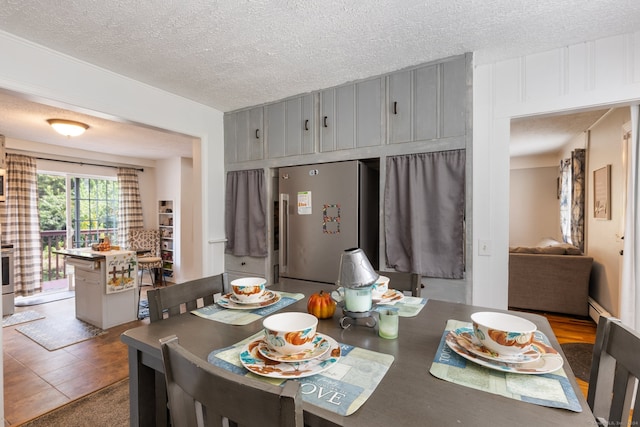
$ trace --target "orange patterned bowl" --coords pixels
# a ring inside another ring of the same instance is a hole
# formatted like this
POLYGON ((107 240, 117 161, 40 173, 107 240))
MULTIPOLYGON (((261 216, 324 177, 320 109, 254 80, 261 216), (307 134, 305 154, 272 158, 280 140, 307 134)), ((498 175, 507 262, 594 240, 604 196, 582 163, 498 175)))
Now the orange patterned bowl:
POLYGON ((504 313, 492 312, 476 312, 471 315, 475 337, 479 340, 481 344, 498 355, 510 356, 522 354, 530 349, 537 326, 529 320, 517 316, 504 313))
POLYGON ((264 278, 252 277, 247 277, 234 280, 231 282, 231 286, 234 297, 241 303, 253 303, 258 302, 265 292, 266 281, 264 278))
POLYGON ((272 350, 280 354, 288 356, 307 351, 312 350, 315 344, 314 341, 318 320, 315 316, 307 313, 297 312, 286 312, 272 315, 263 319, 263 324, 266 344, 272 350))

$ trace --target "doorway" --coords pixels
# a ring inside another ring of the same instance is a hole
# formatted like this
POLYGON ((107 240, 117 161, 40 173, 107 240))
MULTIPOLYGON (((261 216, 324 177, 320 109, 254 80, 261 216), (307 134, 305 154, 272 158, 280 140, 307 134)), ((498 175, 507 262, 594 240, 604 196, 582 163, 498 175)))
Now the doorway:
POLYGON ((88 247, 107 237, 113 242, 117 242, 118 208, 118 182, 114 177, 80 176, 73 174, 57 174, 41 171, 38 175, 38 201, 42 257, 41 292, 69 289, 68 273, 64 258, 54 252, 59 249, 88 247))
MULTIPOLYGON (((535 246, 539 242, 549 237, 562 242, 560 227, 560 201, 558 193, 560 161, 570 156, 571 151, 576 148, 585 148, 587 157, 585 172, 585 213, 583 217, 585 233, 585 254, 594 258, 590 284, 590 297, 610 312, 616 312, 618 308, 621 265, 620 254, 624 229, 625 190, 624 181, 626 170, 624 163, 623 125, 630 120, 629 106, 588 111, 518 119, 511 122, 511 138, 515 145, 530 137, 530 142, 535 142, 536 131, 543 137, 548 134, 566 132, 566 142, 553 150, 534 152, 526 156, 512 156, 510 175, 510 209, 509 246, 535 246), (611 165, 611 218, 603 220, 595 217, 593 210, 593 171, 611 165), (523 208, 524 200, 529 204, 523 208)), ((539 149, 545 144, 542 140, 539 149)))

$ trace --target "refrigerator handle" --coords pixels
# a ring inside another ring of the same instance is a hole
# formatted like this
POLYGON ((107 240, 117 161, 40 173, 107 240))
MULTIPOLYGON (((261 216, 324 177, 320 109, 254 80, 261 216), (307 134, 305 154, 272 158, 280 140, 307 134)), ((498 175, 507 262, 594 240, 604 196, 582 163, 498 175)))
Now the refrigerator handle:
POLYGON ((279 227, 280 233, 279 266, 279 270, 282 274, 287 272, 288 258, 288 249, 289 241, 288 236, 289 232, 288 228, 289 222, 289 194, 280 193, 279 200, 279 227))

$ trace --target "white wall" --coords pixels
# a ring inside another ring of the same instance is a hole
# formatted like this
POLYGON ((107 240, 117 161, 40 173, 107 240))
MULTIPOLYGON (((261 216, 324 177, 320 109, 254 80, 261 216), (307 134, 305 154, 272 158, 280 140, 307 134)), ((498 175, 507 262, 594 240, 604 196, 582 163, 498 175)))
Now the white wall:
MULTIPOLYGON (((4 32, 0 32, 0 55, 3 59, 0 69, 0 88, 34 97, 40 102, 61 105, 68 109, 81 108, 85 111, 94 111, 133 122, 194 136, 201 141, 201 157, 193 160, 199 164, 195 171, 201 175, 197 180, 202 183, 199 196, 201 203, 201 222, 194 224, 194 234, 203 236, 202 245, 196 253, 201 259, 202 274, 216 274, 224 271, 224 247, 221 239, 224 235, 224 213, 219 207, 224 205, 224 162, 223 117, 222 112, 135 81, 29 42, 4 32)), ((0 400, 0 421, 4 420, 4 403, 0 400)), ((2 372, 0 359, 0 377, 2 372)))
POLYGON ((0 68, 0 88, 32 96, 42 103, 62 104, 71 110, 75 107, 97 112, 133 122, 190 135, 200 139, 201 147, 194 155, 194 161, 200 165, 193 170, 202 175, 196 180, 202 183, 198 197, 201 201, 201 223, 193 224, 198 234, 203 236, 201 248, 197 253, 202 259, 202 274, 216 274, 224 271, 224 243, 207 243, 224 236, 224 214, 218 207, 224 205, 224 164, 223 113, 211 108, 127 78, 29 42, 4 32, 0 32, 0 53, 5 60, 0 68))
POLYGON ((549 237, 560 241, 559 201, 557 197, 557 188, 558 166, 554 167, 544 167, 512 169, 510 173, 509 239, 509 246, 535 246, 541 239, 549 237))
POLYGON ((590 296, 614 316, 619 316, 620 292, 620 278, 622 258, 619 253, 623 248, 623 242, 621 237, 624 233, 623 213, 624 209, 625 173, 622 159, 623 155, 623 125, 630 120, 630 113, 629 108, 618 108, 609 114, 590 130, 587 166, 587 190, 585 207, 586 215, 586 253, 594 258, 594 264, 591 279, 590 296), (595 219, 593 213, 594 206, 593 179, 593 171, 607 165, 611 165, 611 220, 595 219))
MULTIPOLYGON (((589 107, 628 103, 640 100, 640 32, 578 44, 536 54, 478 66, 474 69, 473 184, 473 223, 474 237, 473 304, 506 309, 508 288, 509 200, 509 124, 511 118, 581 109, 589 107), (490 239, 492 246, 492 256, 478 256, 476 243, 480 239, 490 239)), ((481 57, 482 51, 475 54, 481 57)))

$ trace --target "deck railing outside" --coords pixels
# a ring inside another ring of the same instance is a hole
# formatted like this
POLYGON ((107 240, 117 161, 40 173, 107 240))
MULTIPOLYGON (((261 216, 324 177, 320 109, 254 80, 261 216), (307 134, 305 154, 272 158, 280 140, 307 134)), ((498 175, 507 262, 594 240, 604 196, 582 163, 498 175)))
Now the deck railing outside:
MULTIPOLYGON (((53 250, 66 249, 66 230, 49 230, 47 231, 41 231, 42 265, 42 282, 57 280, 68 276, 67 275, 64 256, 54 253, 53 250)), ((80 230, 80 242, 73 241, 73 247, 78 248, 88 247, 94 243, 98 243, 101 235, 106 235, 113 236, 117 233, 117 229, 113 228, 106 228, 95 230, 80 230)))

